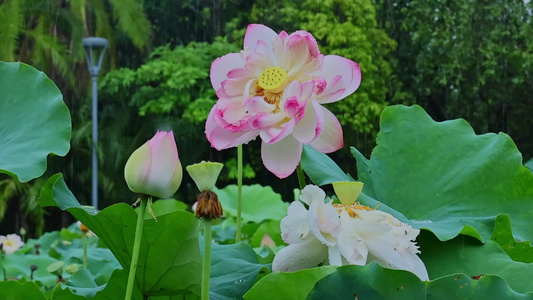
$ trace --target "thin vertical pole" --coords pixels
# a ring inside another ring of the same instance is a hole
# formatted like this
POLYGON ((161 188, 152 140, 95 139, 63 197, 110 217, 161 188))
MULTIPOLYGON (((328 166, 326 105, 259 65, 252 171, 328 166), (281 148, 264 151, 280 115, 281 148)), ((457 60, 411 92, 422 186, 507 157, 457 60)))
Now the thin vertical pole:
POLYGON ((97 75, 92 77, 92 206, 96 209, 98 209, 98 170, 97 151, 98 129, 98 119, 97 112, 98 114, 97 99, 97 75))

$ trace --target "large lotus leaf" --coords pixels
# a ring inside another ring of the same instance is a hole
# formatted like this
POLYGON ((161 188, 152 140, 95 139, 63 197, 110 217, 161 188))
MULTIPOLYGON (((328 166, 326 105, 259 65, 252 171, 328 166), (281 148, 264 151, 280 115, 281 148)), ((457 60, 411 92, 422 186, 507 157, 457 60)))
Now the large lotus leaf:
POLYGON ((24 299, 39 300, 46 300, 45 296, 40 290, 38 286, 33 282, 20 283, 15 281, 0 281, 0 299, 5 300, 20 300, 24 299))
POLYGON ((383 268, 375 263, 364 266, 346 266, 337 268, 334 272, 318 281, 313 289, 309 294, 307 299, 345 299, 392 299, 396 300, 429 299, 533 299, 533 294, 520 294, 512 290, 502 278, 492 275, 482 277, 478 279, 473 279, 463 274, 454 274, 428 282, 422 282, 414 275, 406 271, 394 270, 383 268))
POLYGON ((493 233, 491 239, 500 245, 513 260, 521 262, 529 263, 533 263, 533 247, 531 247, 530 241, 519 241, 514 238, 512 232, 512 228, 510 220, 508 216, 504 215, 499 215, 496 220, 496 225, 493 233))
POLYGON ((503 278, 509 285, 514 290, 521 293, 526 293, 533 292, 533 264, 513 261, 501 247, 496 242, 492 241, 482 244, 476 239, 469 236, 460 235, 453 239, 445 242, 440 242, 432 233, 423 230, 421 234, 417 239, 418 244, 421 250, 420 256, 427 268, 430 279, 434 279, 451 274, 459 273, 463 273, 469 276, 492 275, 496 275, 503 278))
POLYGON ((81 269, 72 275, 63 286, 68 287, 73 294, 82 296, 84 297, 93 298, 97 292, 101 291, 106 285, 99 285, 94 281, 94 277, 91 272, 87 269, 81 269))
MULTIPOLYGON (((260 223, 265 220, 280 220, 287 214, 288 203, 283 202, 280 195, 274 192, 271 187, 266 187, 256 184, 257 185, 245 186, 242 187, 242 214, 241 214, 243 222, 251 222, 260 223)), ((215 189, 223 208, 225 215, 236 216, 237 212, 237 185, 230 185, 222 189, 215 189)))
POLYGON ((533 293, 524 294, 513 291, 503 278, 493 275, 489 275, 478 278, 473 278, 460 274, 456 274, 447 276, 431 282, 427 283, 427 300, 447 300, 451 299, 458 300, 485 299, 528 300, 533 299, 533 293))
POLYGON ((409 272, 405 271, 387 269, 382 267, 376 263, 372 263, 365 266, 346 266, 337 268, 334 272, 319 280, 309 295, 307 299, 330 299, 334 294, 337 299, 349 299, 353 298, 360 299, 425 299, 426 290, 425 285, 417 276, 409 272))
POLYGON ((484 242, 489 239, 493 230, 496 216, 500 214, 506 214, 511 218, 513 232, 519 240, 533 240, 533 218, 533 174, 522 165, 522 156, 509 136, 504 133, 477 135, 466 121, 458 120, 435 122, 418 106, 392 106, 384 110, 381 116, 380 131, 377 138, 377 145, 373 151, 369 161, 353 148, 353 153, 357 160, 358 178, 365 183, 364 193, 402 213, 414 227, 430 229, 442 240, 448 240, 461 233, 473 236, 484 242))
MULTIPOLYGON (((201 259, 198 242, 199 221, 190 213, 182 211, 175 211, 167 214, 160 215, 157 222, 150 218, 145 220, 137 270, 136 282, 144 295, 168 295, 188 293, 199 293, 201 276, 201 259)), ((113 205, 101 211, 97 211, 81 206, 66 186, 61 174, 56 174, 47 181, 41 193, 40 202, 42 206, 56 206, 70 213, 95 233, 108 246, 124 269, 129 270, 134 239, 137 214, 131 206, 123 203, 113 205)))
MULTIPOLYGON (((336 267, 332 266, 325 266, 327 267, 312 268, 290 273, 276 272, 267 275, 261 279, 244 295, 244 299, 248 300, 252 300, 256 299, 260 300, 264 299, 293 300, 305 299, 314 286, 317 281, 336 271, 336 267)), ((332 299, 330 297, 323 299, 332 299)))
POLYGON ((339 181, 349 181, 354 180, 349 175, 345 174, 342 170, 330 157, 323 153, 317 151, 308 145, 304 145, 301 160, 301 165, 306 173, 315 184, 319 186, 339 181))
MULTIPOLYGON (((100 284, 106 283, 114 270, 122 268, 121 266, 110 250, 106 248, 98 248, 94 246, 88 246, 87 251, 87 265, 88 271, 90 271, 95 281, 100 284)), ((78 239, 66 244, 60 243, 53 249, 60 256, 58 259, 66 263, 64 265, 77 264, 81 267, 83 263, 83 247, 82 240, 78 239)))
POLYGON ((33 276, 34 280, 42 283, 42 285, 48 288, 52 288, 56 283, 57 277, 47 271, 47 267, 51 264, 58 261, 57 260, 46 255, 39 255, 29 254, 25 255, 19 251, 17 251, 9 255, 5 255, 3 260, 0 259, 0 270, 2 267, 5 272, 6 278, 11 279, 24 279, 29 281, 31 277, 31 266, 34 265, 38 268, 34 271, 33 276))
POLYGON ((69 151, 70 145, 71 122, 69 110, 63 101, 60 91, 50 79, 43 73, 28 65, 21 63, 12 63, 0 62, 0 173, 6 173, 22 182, 26 182, 42 175, 46 169, 47 163, 47 157, 50 153, 63 156, 69 151))
POLYGON ((210 288, 210 299, 241 299, 245 292, 251 288, 255 281, 260 271, 268 265, 258 263, 258 258, 255 252, 248 244, 241 243, 230 245, 221 245, 213 244, 212 248, 210 288))
MULTIPOLYGON (((58 285, 53 291, 52 300, 84 300, 88 299, 97 300, 109 300, 124 299, 127 284, 128 274, 123 270, 116 270, 112 273, 111 277, 107 283, 99 286, 92 278, 91 273, 86 270, 81 270, 73 275, 71 279, 65 284, 58 285)), ((134 286, 132 300, 139 300, 144 299, 140 291, 137 286, 134 286)), ((165 299, 169 299, 168 295, 165 299)))
POLYGON ((259 281, 245 294, 244 298, 248 300, 265 299, 265 295, 269 295, 268 297, 282 300, 305 299, 388 299, 395 300, 436 299, 533 299, 533 294, 529 293, 520 294, 512 290, 503 278, 493 275, 486 275, 475 279, 463 274, 452 274, 427 282, 423 282, 415 275, 407 271, 387 269, 374 262, 364 266, 349 266, 337 267, 331 266, 307 269, 301 271, 289 273, 275 272, 266 276, 259 281))

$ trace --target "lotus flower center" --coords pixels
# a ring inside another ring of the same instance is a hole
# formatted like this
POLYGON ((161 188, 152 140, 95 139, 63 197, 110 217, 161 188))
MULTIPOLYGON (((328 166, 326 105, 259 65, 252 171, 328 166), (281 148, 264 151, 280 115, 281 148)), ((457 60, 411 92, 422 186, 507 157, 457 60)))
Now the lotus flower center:
POLYGON ((374 208, 371 208, 367 206, 361 205, 360 204, 356 202, 356 203, 352 205, 348 205, 338 204, 336 203, 332 205, 340 212, 344 208, 348 213, 350 217, 354 218, 358 217, 357 211, 359 210, 359 211, 363 210, 368 211, 374 210, 378 207, 374 208))
POLYGON ((288 76, 285 70, 281 68, 277 67, 271 67, 264 70, 260 75, 258 79, 258 85, 262 88, 266 90, 274 90, 282 87, 288 76))
POLYGON ((13 241, 8 239, 7 241, 6 239, 5 245, 8 246, 14 246, 13 241))

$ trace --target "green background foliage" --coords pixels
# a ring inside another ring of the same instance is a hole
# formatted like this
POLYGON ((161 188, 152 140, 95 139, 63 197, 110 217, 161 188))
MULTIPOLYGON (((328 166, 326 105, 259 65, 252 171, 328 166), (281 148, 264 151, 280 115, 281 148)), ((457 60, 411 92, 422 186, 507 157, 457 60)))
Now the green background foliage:
MULTIPOLYGON (((530 71, 533 57, 531 2, 507 1, 498 4, 485 1, 409 1, 329 0, 325 1, 257 0, 183 1, 177 4, 170 0, 141 2, 129 0, 42 1, 28 0, 8 0, 0 4, 0 43, 0 59, 30 63, 46 73, 59 87, 72 114, 72 149, 65 159, 51 159, 49 175, 61 171, 81 203, 90 203, 90 181, 91 109, 88 97, 89 78, 81 45, 81 37, 94 35, 109 38, 110 44, 100 79, 99 129, 99 183, 102 207, 121 201, 132 202, 121 174, 128 154, 152 136, 154 131, 174 129, 184 165, 202 160, 229 161, 236 156, 233 150, 214 151, 205 139, 203 122, 216 97, 209 83, 209 65, 214 58, 240 50, 246 26, 254 21, 265 24, 277 31, 309 30, 316 38, 322 53, 343 55, 359 63, 362 71, 362 83, 358 91, 346 99, 327 105, 344 125, 345 145, 354 146, 365 156, 369 156, 378 130, 379 114, 386 105, 398 103, 419 103, 437 121, 462 117, 469 122, 477 133, 505 131, 512 137, 527 161, 533 157, 533 122, 530 116, 533 104, 529 99, 533 82, 530 71)), ((265 185, 270 185, 286 199, 291 199, 295 176, 281 182, 263 168, 257 142, 244 149, 248 183, 254 176, 265 185)), ((356 166, 345 149, 331 155, 333 159, 346 167, 345 171, 355 174, 356 166)), ((13 205, 10 209, 16 217, 5 230, 11 232, 39 216, 23 216, 13 205)), ((230 163, 221 176, 220 186, 233 183, 235 170, 230 163)), ((195 190, 182 187, 177 198, 189 204, 194 201, 195 190)), ((47 223, 52 228, 71 223, 66 214, 47 223)), ((15 204, 31 188, 24 188, 23 192, 9 194, 15 204)), ((188 187, 192 182, 186 174, 183 185, 188 187)))
MULTIPOLYGON (((174 130, 183 166, 203 160, 229 161, 218 183, 227 218, 213 228, 217 243, 232 243, 234 238, 235 190, 235 171, 235 150, 214 151, 204 137, 204 122, 216 98, 208 78, 210 63, 217 57, 240 50, 247 23, 262 22, 277 31, 309 30, 316 38, 322 53, 342 55, 360 63, 363 81, 357 93, 329 106, 343 124, 346 145, 354 146, 355 163, 347 148, 327 156, 305 146, 301 162, 309 178, 319 186, 356 177, 366 184, 359 202, 391 213, 423 231, 418 241, 432 281, 423 283, 410 273, 385 269, 375 264, 362 267, 320 267, 293 273, 268 273, 274 250, 258 249, 265 234, 270 235, 278 247, 283 245, 278 225, 293 195, 297 182, 294 175, 281 182, 263 168, 257 140, 244 147, 247 183, 262 183, 244 188, 260 196, 246 204, 243 236, 251 245, 214 246, 212 298, 224 298, 262 299, 275 288, 280 299, 326 299, 332 289, 345 296, 442 299, 474 297, 516 299, 533 298, 528 275, 532 258, 529 214, 533 192, 533 146, 532 91, 533 37, 532 1, 460 1, 278 0, 160 1, 108 0, 61 1, 5 0, 0 5, 0 60, 30 62, 55 82, 59 90, 43 75, 27 65, 0 63, 0 89, 4 98, 14 89, 31 94, 15 103, 0 100, 0 170, 0 207, 0 214, 8 216, 1 224, 0 234, 16 232, 24 225, 30 237, 42 234, 44 211, 37 206, 38 192, 43 184, 42 204, 62 206, 99 233, 111 251, 91 241, 88 269, 75 274, 52 291, 56 278, 45 270, 47 264, 61 260, 68 264, 80 264, 80 232, 71 228, 44 235, 1 262, 8 274, 21 274, 27 281, 29 264, 37 263, 36 283, 0 282, 0 298, 10 297, 8 291, 39 300, 42 290, 53 299, 82 299, 82 295, 95 295, 95 299, 113 299, 124 293, 126 271, 128 267, 135 211, 125 204, 114 205, 98 213, 79 205, 90 200, 91 115, 88 88, 89 79, 80 38, 95 35, 111 40, 99 84, 99 178, 101 209, 117 202, 133 203, 134 197, 123 182, 123 168, 128 155, 158 130, 174 130), (39 158, 40 172, 16 171, 7 153, 39 158), (27 136, 10 145, 11 134, 37 127, 47 137, 45 148, 38 146, 42 137, 27 136), (61 171, 48 181, 41 177, 24 184, 9 176, 25 181, 41 176, 49 153, 65 155, 72 127, 71 151, 63 158, 49 157, 46 177, 61 171), (129 228, 106 235, 102 228, 123 225, 129 228), (384 107, 398 103, 422 105, 428 116, 418 107, 384 107), (50 115, 55 120, 42 127, 39 122, 50 115), (37 257, 36 244, 47 256, 37 257), (72 114, 69 119, 60 92, 72 114), (464 117, 472 127, 462 120, 435 122, 464 117), (29 80, 17 80, 22 73, 29 80), (226 256, 239 258, 228 262, 226 256)), ((179 240, 173 232, 163 231, 164 242, 154 234, 162 225, 174 230, 197 231, 198 221, 184 209, 194 202, 197 191, 187 173, 176 199, 155 202, 154 209, 162 224, 147 218, 142 256, 158 246, 157 259, 168 259, 168 240, 179 240)), ((192 261, 191 285, 174 286, 163 280, 152 288, 138 284, 133 299, 142 299, 141 293, 156 294, 183 292, 194 298, 198 292, 199 270, 198 239, 192 233, 184 254, 178 258, 192 261)), ((62 227, 74 220, 66 213, 48 207, 47 229, 62 227)), ((139 271, 139 278, 165 278, 165 267, 139 271)))

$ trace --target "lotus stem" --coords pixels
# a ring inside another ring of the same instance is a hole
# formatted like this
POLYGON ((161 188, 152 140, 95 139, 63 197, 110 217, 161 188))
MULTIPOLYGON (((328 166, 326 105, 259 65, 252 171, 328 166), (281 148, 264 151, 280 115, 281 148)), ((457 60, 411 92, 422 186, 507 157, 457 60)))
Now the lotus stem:
POLYGON ((125 296, 125 300, 131 300, 132 298, 133 289, 138 261, 139 254, 142 237, 144 222, 144 217, 146 210, 148 200, 146 195, 140 195, 139 197, 141 202, 137 220, 134 242, 131 260, 129 273, 127 287, 125 296))
POLYGON ((300 189, 302 189, 306 186, 306 182, 305 177, 301 163, 297 165, 297 172, 300 189))
POLYGON ((238 200, 237 207, 236 230, 236 243, 240 242, 241 238, 241 222, 242 200, 242 187, 243 165, 243 154, 242 145, 237 146, 237 171, 238 175, 237 177, 238 195, 237 202, 238 200))
POLYGON ((203 300, 209 300, 209 288, 210 278, 211 256, 211 219, 204 219, 204 250, 203 265, 202 276, 201 299, 203 300))
POLYGON ((87 236, 86 232, 82 232, 83 246, 83 268, 86 269, 87 269, 88 264, 87 261, 87 236))

